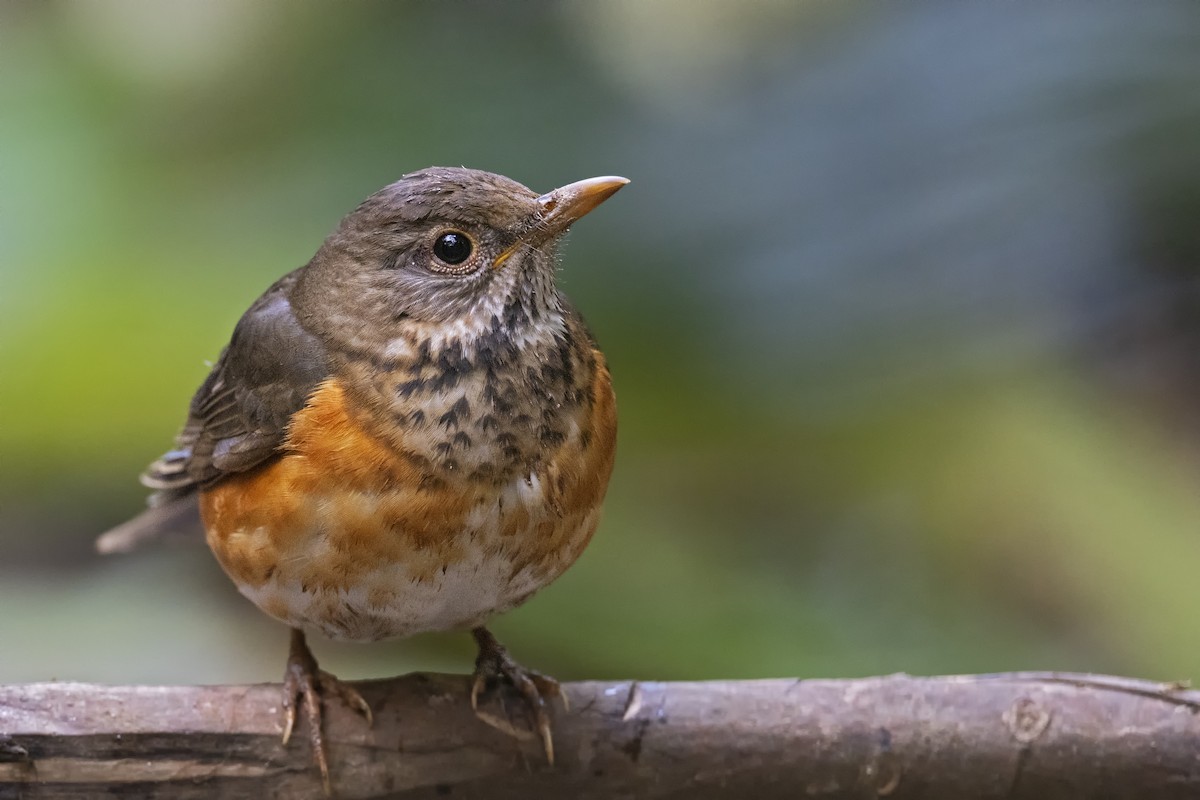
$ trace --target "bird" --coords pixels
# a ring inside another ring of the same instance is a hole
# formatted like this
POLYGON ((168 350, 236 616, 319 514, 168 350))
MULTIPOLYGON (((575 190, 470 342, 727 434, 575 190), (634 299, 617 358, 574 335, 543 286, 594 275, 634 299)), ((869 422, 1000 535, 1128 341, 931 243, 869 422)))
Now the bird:
POLYGON ((342 219, 308 263, 280 278, 252 303, 194 396, 175 444, 140 477, 150 493, 146 511, 100 537, 98 550, 118 553, 199 515, 211 552, 243 596, 292 630, 283 684, 283 742, 286 747, 301 709, 307 722, 312 753, 327 795, 332 783, 322 724, 323 702, 336 696, 371 722, 370 707, 354 688, 320 669, 305 639, 310 630, 337 641, 372 642, 432 631, 470 630, 479 649, 469 699, 481 720, 515 734, 512 724, 484 712, 478 698, 500 682, 516 687, 551 765, 555 756, 546 702, 561 694, 555 680, 518 664, 485 626, 492 617, 517 607, 564 572, 580 556, 596 529, 615 457, 617 409, 607 362, 583 319, 557 285, 558 251, 566 230, 630 181, 616 176, 589 178, 540 194, 505 176, 466 168, 432 167, 409 173, 370 196, 342 219))

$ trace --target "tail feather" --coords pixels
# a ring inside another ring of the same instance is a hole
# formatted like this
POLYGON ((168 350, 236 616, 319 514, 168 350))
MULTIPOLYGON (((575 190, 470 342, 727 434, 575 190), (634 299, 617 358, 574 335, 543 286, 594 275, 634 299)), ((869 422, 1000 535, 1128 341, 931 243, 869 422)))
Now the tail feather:
POLYGON ((152 497, 151 505, 139 515, 107 531, 96 539, 96 550, 102 554, 107 554, 131 551, 146 540, 175 532, 184 533, 202 531, 197 494, 193 490, 183 494, 159 493, 152 497))

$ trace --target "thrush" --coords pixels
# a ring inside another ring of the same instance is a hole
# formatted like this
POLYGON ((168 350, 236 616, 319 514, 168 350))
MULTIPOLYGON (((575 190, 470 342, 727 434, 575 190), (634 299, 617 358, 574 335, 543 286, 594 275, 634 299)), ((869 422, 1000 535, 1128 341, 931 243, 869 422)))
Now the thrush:
POLYGON ((484 625, 491 617, 520 605, 576 561, 595 532, 614 459, 617 412, 608 367, 581 317, 556 285, 557 250, 565 230, 629 181, 615 176, 582 180, 541 195, 504 176, 468 169, 430 168, 407 175, 371 196, 345 217, 307 264, 276 281, 241 317, 228 344, 194 396, 176 446, 149 467, 141 482, 153 490, 146 512, 100 538, 101 551, 121 550, 199 511, 210 549, 243 596, 293 630, 284 683, 285 745, 303 707, 317 765, 328 792, 329 766, 321 725, 322 698, 336 695, 370 719, 370 709, 355 690, 319 669, 304 636, 309 629, 336 640, 371 642, 429 631, 471 629, 479 648, 471 691, 471 704, 485 721, 513 732, 510 722, 482 713, 477 697, 497 680, 518 688, 552 764, 553 747, 546 701, 559 692, 555 681, 518 665, 484 625))

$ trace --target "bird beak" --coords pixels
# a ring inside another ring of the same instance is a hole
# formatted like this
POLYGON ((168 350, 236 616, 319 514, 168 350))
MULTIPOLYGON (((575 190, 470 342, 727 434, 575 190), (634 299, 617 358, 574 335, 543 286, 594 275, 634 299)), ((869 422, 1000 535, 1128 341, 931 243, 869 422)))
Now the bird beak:
POLYGON ((543 195, 537 199, 541 215, 538 226, 539 231, 548 231, 546 237, 559 233, 591 211, 629 182, 626 178, 614 176, 606 176, 586 179, 569 184, 543 195))
POLYGON ((493 263, 493 268, 499 268, 520 246, 537 247, 566 230, 573 223, 594 209, 629 182, 626 178, 615 176, 605 176, 586 179, 563 186, 537 198, 538 210, 534 226, 521 239, 498 256, 493 263))

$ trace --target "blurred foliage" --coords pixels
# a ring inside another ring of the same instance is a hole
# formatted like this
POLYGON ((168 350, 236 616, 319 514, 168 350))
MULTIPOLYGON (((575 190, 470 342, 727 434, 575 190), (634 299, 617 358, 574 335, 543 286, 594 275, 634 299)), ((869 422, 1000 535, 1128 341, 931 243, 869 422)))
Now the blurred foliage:
MULTIPOLYGON (((244 307, 277 276, 305 261, 344 212, 377 187, 426 164, 463 164, 501 172, 542 190, 592 174, 626 174, 634 184, 571 235, 562 280, 610 354, 622 413, 621 450, 602 528, 578 566, 496 627, 521 660, 563 677, 731 677, 1056 668, 1123 671, 1170 679, 1200 676, 1192 613, 1200 587, 1189 572, 1200 557, 1200 225, 1200 6, 1185 2, 1035 6, 613 0, 508 4, 9 0, 0 6, 0 682, 54 678, 179 682, 276 679, 284 660, 285 632, 239 597, 202 546, 185 540, 114 560, 91 555, 92 537, 140 508, 137 472, 169 444, 192 392, 244 307)), ((347 676, 469 667, 469 637, 447 634, 361 648, 315 642, 322 664, 347 676)))

